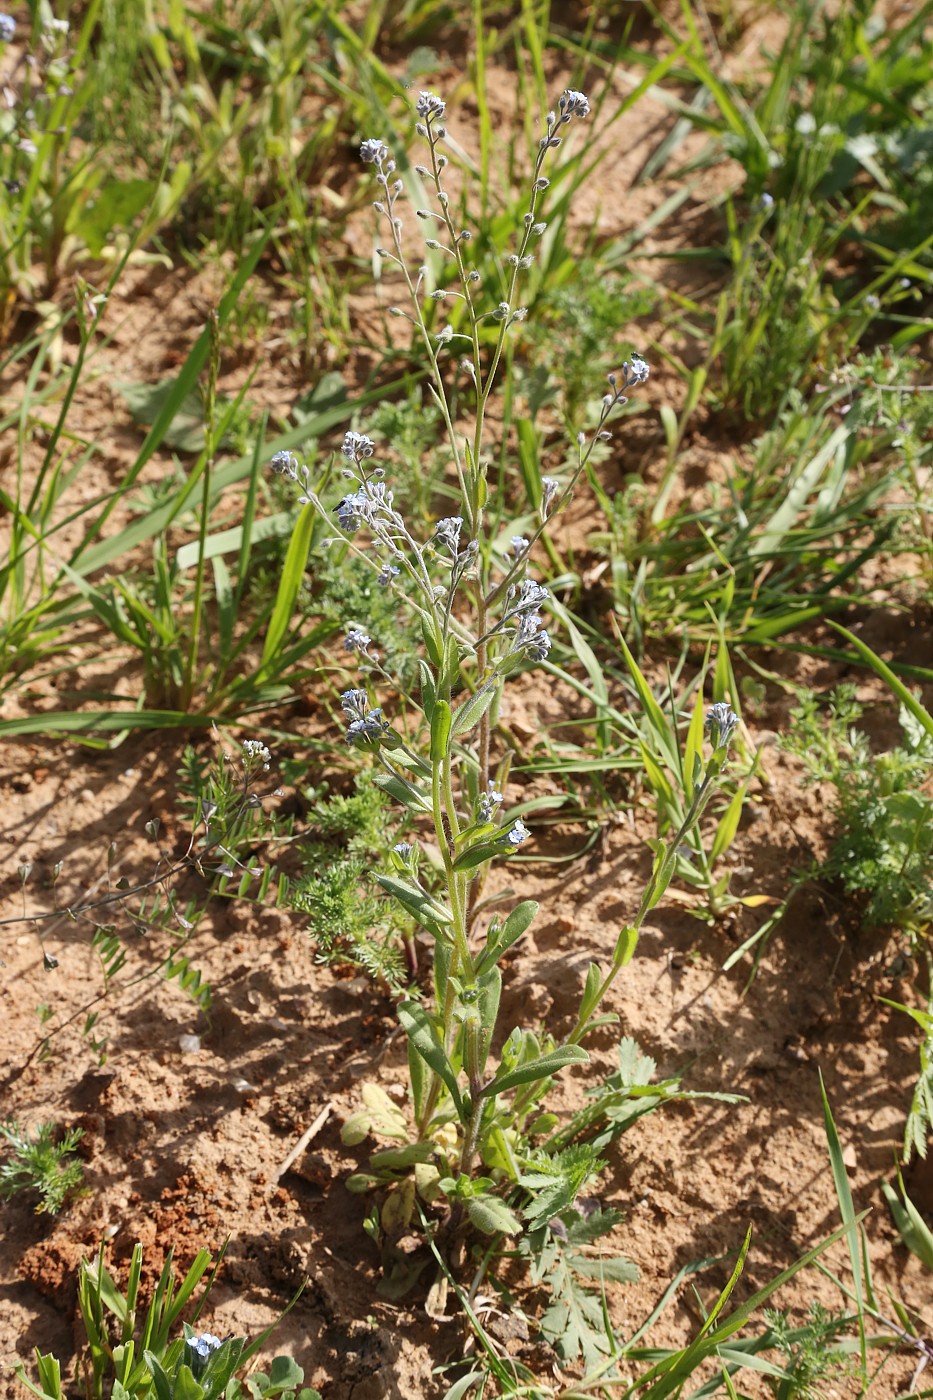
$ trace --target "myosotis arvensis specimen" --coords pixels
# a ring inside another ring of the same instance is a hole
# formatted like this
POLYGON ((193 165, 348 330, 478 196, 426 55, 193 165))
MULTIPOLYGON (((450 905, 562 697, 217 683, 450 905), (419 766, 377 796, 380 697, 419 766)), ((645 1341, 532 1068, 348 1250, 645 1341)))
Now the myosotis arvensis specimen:
MULTIPOLYGON (((595 965, 590 970, 577 1023, 562 1043, 524 1027, 510 1032, 494 1074, 486 1069, 501 997, 500 957, 525 933, 538 908, 532 901, 520 902, 503 921, 485 918, 484 884, 492 861, 513 854, 530 835, 520 817, 509 815, 505 800, 510 754, 493 757, 493 737, 504 684, 520 669, 546 662, 552 643, 542 618, 549 591, 528 576, 531 553, 549 518, 563 507, 626 391, 648 378, 648 365, 635 356, 610 378, 594 433, 577 437, 575 460, 564 482, 542 476, 538 499, 530 503, 535 527, 504 542, 488 528, 486 415, 511 327, 525 318, 518 291, 546 226, 539 207, 550 182, 543 171, 570 124, 589 115, 584 94, 565 91, 539 142, 528 203, 517 232, 517 249, 503 261, 501 297, 490 308, 470 256, 472 233, 455 219, 445 184, 445 102, 426 92, 417 101, 418 132, 428 145, 429 164, 414 167, 431 192, 431 207, 415 211, 431 231, 426 248, 450 274, 434 289, 429 265, 410 269, 398 207, 404 187, 386 143, 364 140, 360 154, 381 187, 374 206, 389 235, 378 254, 403 282, 409 307, 389 310, 409 320, 424 351, 430 387, 445 422, 461 513, 438 520, 428 540, 415 539, 374 456, 374 442, 362 432, 347 432, 342 448, 348 492, 333 510, 321 502, 307 468, 289 453, 278 453, 272 465, 297 484, 301 503, 316 510, 383 587, 397 592, 420 619, 425 654, 419 660, 420 694, 403 699, 423 712, 425 741, 401 737, 368 689, 350 688, 341 697, 348 743, 371 754, 382 789, 434 832, 441 877, 416 843, 398 843, 392 854, 394 869, 378 879, 433 939, 433 1011, 414 994, 397 1008, 409 1048, 415 1140, 400 1109, 373 1085, 364 1094, 366 1109, 347 1121, 344 1139, 357 1143, 371 1132, 406 1144, 375 1156, 376 1176, 356 1179, 363 1185, 407 1180, 407 1192, 397 1192, 392 1224, 403 1228, 414 1207, 415 1185, 425 1201, 446 1193, 462 1202, 453 1214, 488 1232, 516 1233, 520 1223, 500 1197, 521 1178, 533 1153, 534 1111, 556 1071, 588 1057, 579 1043, 598 1021, 596 1009, 617 973, 632 954, 642 921, 661 897, 674 869, 676 844, 657 847, 652 877, 634 922, 619 935, 609 973, 595 965), (429 301, 462 303, 457 323, 433 331, 425 312, 429 301), (472 398, 472 422, 464 429, 454 422, 450 389, 455 380, 472 398), (478 1156, 489 1175, 474 1175, 478 1156)), ((689 824, 697 822, 724 760, 736 717, 720 704, 709 715, 712 756, 697 777, 689 824)), ((353 628, 344 643, 374 679, 391 683, 365 630, 353 628)))

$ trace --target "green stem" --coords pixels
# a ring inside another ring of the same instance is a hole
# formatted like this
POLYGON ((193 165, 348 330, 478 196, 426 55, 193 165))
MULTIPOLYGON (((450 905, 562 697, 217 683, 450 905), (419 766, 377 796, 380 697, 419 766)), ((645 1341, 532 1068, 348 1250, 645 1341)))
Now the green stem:
MULTIPOLYGON (((638 936, 648 913, 657 901, 656 894, 659 889, 663 890, 669 881, 676 865, 678 848, 691 828, 699 819, 714 790, 714 781, 720 770, 709 768, 702 782, 696 790, 687 814, 668 848, 666 857, 659 867, 653 872, 644 892, 636 917, 630 926, 638 936)), ((616 955, 613 960, 613 965, 601 984, 595 1000, 589 1008, 585 1020, 579 1015, 573 1030, 563 1044, 577 1044, 586 1033, 602 1000, 611 987, 625 963, 616 955)))

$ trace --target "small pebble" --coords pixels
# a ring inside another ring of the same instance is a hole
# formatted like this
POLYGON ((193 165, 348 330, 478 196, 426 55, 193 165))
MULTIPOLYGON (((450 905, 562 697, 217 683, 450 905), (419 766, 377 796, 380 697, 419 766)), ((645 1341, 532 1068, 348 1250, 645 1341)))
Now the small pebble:
POLYGON ((201 1047, 201 1041, 199 1036, 190 1034, 184 1034, 179 1037, 179 1047, 183 1053, 196 1053, 200 1051, 201 1047))

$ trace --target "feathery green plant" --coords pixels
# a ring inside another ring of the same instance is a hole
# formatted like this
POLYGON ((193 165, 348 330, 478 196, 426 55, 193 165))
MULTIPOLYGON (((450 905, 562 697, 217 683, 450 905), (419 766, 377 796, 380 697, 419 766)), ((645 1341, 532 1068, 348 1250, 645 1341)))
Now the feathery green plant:
POLYGON ((28 1133, 14 1120, 0 1122, 0 1135, 5 1140, 7 1155, 0 1165, 0 1195, 7 1199, 22 1193, 39 1196, 36 1212, 58 1215, 69 1197, 82 1186, 85 1168, 80 1161, 70 1161, 83 1134, 80 1128, 68 1129, 58 1140, 55 1123, 40 1123, 33 1134, 28 1133))

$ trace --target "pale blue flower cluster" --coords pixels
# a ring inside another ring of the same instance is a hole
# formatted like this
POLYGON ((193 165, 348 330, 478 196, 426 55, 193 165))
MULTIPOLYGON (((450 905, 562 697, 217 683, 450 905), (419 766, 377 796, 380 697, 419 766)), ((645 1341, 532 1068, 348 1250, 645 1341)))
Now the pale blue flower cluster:
POLYGON ((298 458, 291 451, 281 450, 274 454, 270 462, 271 469, 279 474, 284 476, 299 486, 300 493, 298 497, 299 504, 305 505, 310 503, 311 499, 310 490, 310 473, 308 467, 300 462, 298 458))
POLYGON ((486 792, 480 796, 479 805, 479 818, 484 823, 490 823, 496 811, 504 799, 502 792, 498 791, 494 783, 490 780, 486 792))
POLYGON ((459 552, 459 542, 464 523, 462 517, 456 516, 440 519, 435 526, 435 538, 445 545, 456 559, 459 552))
POLYGON ((341 707, 350 722, 346 731, 346 742, 352 746, 375 748, 389 731, 388 722, 384 720, 382 708, 370 708, 367 692, 357 689, 352 689, 343 693, 340 698, 341 707))
POLYGON ((435 120, 443 120, 446 112, 446 102, 439 98, 433 93, 422 91, 416 104, 416 113, 428 121, 435 120))
POLYGON ((0 42, 7 43, 14 37, 17 25, 15 19, 11 16, 5 13, 0 13, 0 42))
POLYGON ((714 750, 718 750, 727 746, 739 721, 739 717, 728 703, 722 702, 717 702, 706 712, 704 728, 714 750))
POLYGON ((581 91, 569 89, 564 91, 559 101, 559 108, 563 122, 569 121, 573 117, 586 118, 590 112, 590 106, 587 98, 581 91))
POLYGON ((187 1361, 194 1377, 199 1380, 206 1369, 212 1355, 222 1347, 223 1343, 221 1339, 208 1332, 186 1338, 187 1361))
POLYGON ((501 840, 506 844, 516 848, 522 844, 530 835, 530 831, 519 818, 517 819, 507 831, 502 834, 501 840))
POLYGON ((207 1359, 211 1354, 222 1346, 222 1340, 212 1334, 206 1332, 197 1336, 188 1338, 186 1343, 201 1359, 207 1359))

